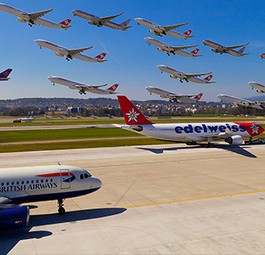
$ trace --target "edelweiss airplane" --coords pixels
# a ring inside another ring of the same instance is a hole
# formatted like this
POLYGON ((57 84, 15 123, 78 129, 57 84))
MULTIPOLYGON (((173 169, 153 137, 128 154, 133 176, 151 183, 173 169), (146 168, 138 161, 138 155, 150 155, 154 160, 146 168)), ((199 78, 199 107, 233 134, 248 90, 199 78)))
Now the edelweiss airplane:
POLYGON ((146 90, 152 95, 152 93, 157 94, 162 98, 167 98, 172 103, 194 103, 199 102, 199 101, 203 95, 203 93, 199 93, 198 95, 184 95, 176 94, 151 86, 147 87, 146 86, 146 90))
POLYGON ((203 43, 205 45, 211 47, 213 52, 221 54, 226 53, 230 54, 231 55, 239 57, 242 56, 248 55, 248 53, 243 53, 246 48, 246 46, 250 43, 242 44, 244 45, 230 46, 224 46, 217 43, 213 42, 209 40, 204 40, 203 43), (238 51, 234 50, 238 48, 241 48, 238 51))
POLYGON ((182 84, 184 80, 185 81, 188 82, 190 81, 196 83, 203 84, 207 84, 216 83, 211 81, 211 80, 213 76, 211 72, 205 73, 191 74, 187 74, 176 70, 167 66, 163 65, 157 65, 157 66, 161 71, 161 73, 165 72, 170 74, 170 78, 176 79, 178 78, 182 84), (203 76, 205 75, 209 75, 203 79, 198 78, 199 76, 203 76))
POLYGON ((197 55, 198 51, 199 53, 199 48, 197 48, 190 52, 186 52, 182 50, 195 47, 198 45, 188 46, 171 46, 165 43, 159 41, 155 39, 150 37, 147 37, 143 39, 150 45, 150 44, 154 45, 158 47, 157 50, 161 52, 166 52, 168 56, 171 54, 177 54, 182 56, 191 57, 197 57, 202 55, 197 55))
POLYGON ((91 193, 97 190, 101 187, 101 181, 93 176, 87 171, 79 167, 63 165, 54 165, 52 166, 36 166, 28 167, 6 168, 0 169, 0 229, 27 226, 29 219, 29 210, 28 206, 19 206, 23 203, 52 200, 57 200, 59 209, 58 210, 59 214, 64 214, 65 210, 63 206, 63 200, 67 198, 75 197, 91 193))
POLYGON ((151 28, 151 30, 149 30, 149 33, 154 34, 158 36, 168 35, 173 37, 178 38, 187 39, 193 37, 191 34, 192 30, 188 30, 186 31, 182 34, 175 31, 172 31, 175 29, 185 25, 189 24, 189 22, 178 24, 167 26, 162 26, 151 22, 145 19, 141 18, 135 18, 136 23, 140 24, 146 27, 151 28))
POLYGON ((257 101, 255 102, 250 100, 238 98, 233 96, 222 94, 220 94, 216 96, 223 102, 227 102, 232 104, 236 106, 242 106, 246 108, 264 109, 265 109, 265 103, 263 102, 257 101))
POLYGON ((63 47, 45 40, 38 39, 33 41, 40 46, 40 49, 42 47, 55 51, 55 54, 58 56, 62 57, 66 57, 67 61, 68 61, 74 58, 84 61, 89 62, 105 62, 104 57, 107 55, 104 52, 100 54, 93 58, 80 53, 86 50, 90 49, 94 46, 84 47, 86 48, 68 49, 63 47))
POLYGON ((6 81, 10 79, 11 78, 8 78, 9 75, 12 71, 12 69, 8 68, 10 69, 7 69, 4 71, 0 73, 0 81, 6 81))
POLYGON ((70 89, 74 89, 79 90, 79 92, 82 96, 82 94, 86 94, 86 92, 91 92, 91 93, 107 95, 110 94, 117 94, 117 92, 115 92, 119 85, 120 84, 115 84, 110 87, 108 89, 104 90, 99 88, 105 86, 108 84, 98 85, 88 85, 80 83, 75 82, 61 77, 55 76, 49 76, 48 78, 54 85, 55 83, 60 84, 69 87, 70 89))
POLYGON ((231 145, 238 145, 242 144, 244 138, 251 138, 264 132, 264 129, 258 124, 251 122, 237 122, 203 123, 183 123, 155 124, 150 121, 139 111, 135 105, 124 96, 118 96, 119 103, 126 123, 126 125, 115 125, 115 126, 132 131, 147 136, 163 140, 174 141, 186 141, 190 145, 195 144, 200 141, 206 141, 210 146, 212 141, 219 140, 223 140, 231 145))
POLYGON ((48 13, 52 11, 53 9, 37 12, 32 13, 28 13, 7 5, 5 4, 0 3, 0 10, 16 16, 19 17, 16 19, 20 22, 26 23, 27 22, 29 26, 32 26, 33 24, 47 26, 45 27, 63 29, 67 30, 67 29, 71 27, 69 25, 71 21, 71 19, 67 19, 59 23, 55 23, 41 18, 43 16, 48 13))
POLYGON ((253 88, 251 89, 255 89, 257 91, 255 92, 261 93, 265 93, 265 86, 259 83, 255 82, 252 81, 252 82, 247 83, 253 88))
POLYGON ((89 24, 98 26, 99 27, 105 26, 109 27, 113 29, 123 30, 124 31, 130 28, 132 26, 128 26, 130 19, 127 20, 119 24, 109 21, 117 17, 122 15, 124 13, 120 13, 116 15, 104 17, 101 18, 97 16, 90 14, 80 10, 73 10, 72 12, 74 16, 77 16, 87 20, 89 24))

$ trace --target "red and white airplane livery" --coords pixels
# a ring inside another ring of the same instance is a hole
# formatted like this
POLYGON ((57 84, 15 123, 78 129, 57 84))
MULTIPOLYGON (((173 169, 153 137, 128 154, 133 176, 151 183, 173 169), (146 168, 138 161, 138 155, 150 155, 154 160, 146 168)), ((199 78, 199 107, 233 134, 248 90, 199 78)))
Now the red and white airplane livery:
POLYGON ((186 141, 188 145, 196 144, 196 142, 206 141, 210 146, 212 141, 219 140, 223 140, 231 145, 241 145, 243 142, 243 138, 251 138, 259 135, 264 132, 264 129, 258 124, 251 122, 235 122, 191 123, 171 123, 155 124, 148 120, 126 96, 118 96, 119 103, 126 123, 126 125, 114 125, 128 130, 147 136, 163 140, 174 141, 186 141))
POLYGON ((73 166, 61 165, 54 165, 52 166, 36 166, 30 167, 4 168, 0 169, 0 230, 7 228, 22 227, 27 225, 29 220, 29 210, 28 206, 20 206, 21 203, 31 202, 53 200, 57 200, 59 209, 58 210, 59 214, 64 214, 65 210, 63 206, 63 199, 85 195, 93 192, 97 190, 101 187, 101 181, 90 174, 89 172, 82 168, 73 166))
POLYGON ((42 47, 55 51, 56 56, 65 57, 68 61, 74 58, 87 62, 105 62, 104 57, 108 54, 103 52, 95 57, 90 57, 83 54, 81 53, 84 51, 93 48, 93 46, 85 47, 86 48, 69 49, 48 41, 40 39, 34 40, 34 41, 41 49, 42 47))

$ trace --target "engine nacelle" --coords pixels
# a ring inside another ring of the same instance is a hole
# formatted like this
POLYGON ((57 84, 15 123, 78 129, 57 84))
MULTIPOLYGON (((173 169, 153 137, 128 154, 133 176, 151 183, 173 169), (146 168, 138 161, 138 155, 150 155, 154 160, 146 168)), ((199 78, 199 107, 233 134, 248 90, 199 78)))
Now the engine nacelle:
POLYGON ((234 136, 229 137, 225 139, 225 142, 229 143, 231 145, 241 145, 243 143, 243 139, 242 136, 238 135, 234 135, 234 136))
POLYGON ((7 229, 15 228, 26 227, 27 226, 29 222, 29 218, 30 214, 29 213, 29 209, 27 206, 7 205, 1 205, 0 210, 0 230, 7 229))
POLYGON ((23 18, 19 17, 18 16, 17 21, 24 23, 26 23, 24 22, 28 21, 23 18))
POLYGON ((68 52, 64 49, 60 49, 58 50, 54 53, 58 56, 62 57, 68 55, 68 52))
POLYGON ((163 52, 164 50, 162 48, 158 47, 157 49, 159 52, 163 52))
POLYGON ((177 77, 171 74, 170 77, 170 78, 175 79, 177 79, 177 77))

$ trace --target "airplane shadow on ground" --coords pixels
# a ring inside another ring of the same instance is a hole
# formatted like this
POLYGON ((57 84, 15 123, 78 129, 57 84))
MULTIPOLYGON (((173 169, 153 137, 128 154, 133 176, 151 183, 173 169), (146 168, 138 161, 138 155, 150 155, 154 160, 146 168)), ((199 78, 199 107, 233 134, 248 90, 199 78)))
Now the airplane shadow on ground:
POLYGON ((25 240, 36 239, 40 239, 52 235, 53 233, 49 231, 37 230, 30 231, 33 227, 37 227, 47 225, 65 223, 73 223, 79 221, 93 219, 101 218, 115 215, 120 214, 128 210, 124 208, 101 208, 97 209, 81 210, 77 211, 69 212, 64 215, 59 215, 58 213, 52 214, 35 215, 31 216, 29 224, 26 228, 3 231, 0 232, 0 254, 5 255, 9 253, 15 246, 19 242, 25 240))
MULTIPOLYGON (((217 144, 213 144, 212 148, 216 148, 221 149, 235 153, 246 157, 253 158, 257 158, 255 155, 244 149, 247 148, 252 148, 249 146, 244 145, 240 146, 236 146, 223 144, 219 144, 215 143, 217 144)), ((195 145, 179 147, 159 148, 155 148, 141 147, 137 147, 137 149, 140 149, 149 151, 156 154, 162 154, 167 151, 187 150, 189 150, 201 148, 205 147, 207 149, 205 144, 198 144, 196 145, 195 145)))

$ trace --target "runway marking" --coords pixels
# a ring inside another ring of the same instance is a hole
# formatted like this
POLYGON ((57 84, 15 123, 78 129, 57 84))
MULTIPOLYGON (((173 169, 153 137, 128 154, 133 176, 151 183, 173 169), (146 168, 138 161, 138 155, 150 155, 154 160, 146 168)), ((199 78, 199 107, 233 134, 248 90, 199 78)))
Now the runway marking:
POLYGON ((180 199, 162 202, 157 202, 145 204, 136 205, 128 206, 124 206, 125 208, 130 209, 135 208, 152 206, 157 205, 164 205, 174 203, 180 203, 184 202, 197 201, 211 199, 229 197, 231 197, 243 195, 248 195, 260 193, 265 193, 265 190, 259 190, 255 191, 243 192, 231 194, 226 194, 213 196, 209 196, 196 198, 180 199))

